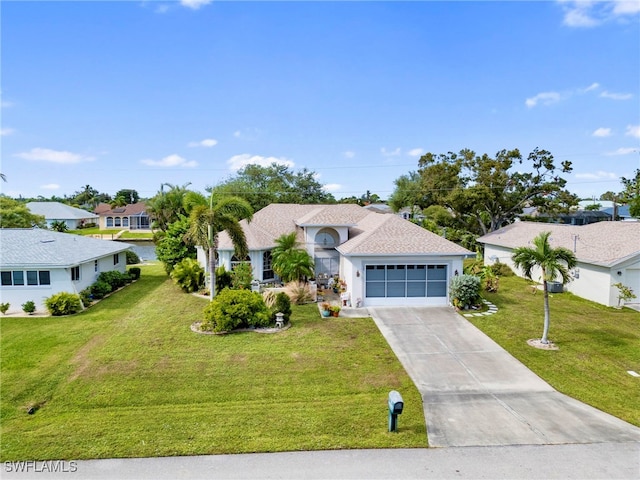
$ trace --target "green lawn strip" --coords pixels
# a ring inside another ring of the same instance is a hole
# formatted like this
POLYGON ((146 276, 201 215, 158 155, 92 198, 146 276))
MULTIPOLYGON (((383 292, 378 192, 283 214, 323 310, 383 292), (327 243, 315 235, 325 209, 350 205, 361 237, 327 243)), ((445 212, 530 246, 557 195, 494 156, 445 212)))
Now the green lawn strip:
POLYGON ((149 232, 136 232, 126 231, 120 235, 119 238, 122 239, 137 239, 152 240, 153 238, 153 233, 149 232))
POLYGON ((467 318, 533 371, 559 391, 640 427, 640 380, 628 374, 628 370, 640 371, 640 313, 630 309, 615 309, 582 299, 568 292, 550 295, 550 340, 560 348, 556 351, 540 350, 529 346, 525 341, 541 337, 544 317, 542 291, 532 294, 530 284, 519 277, 502 277, 498 293, 483 295, 500 309, 495 315, 467 318))
POLYGON ((143 267, 142 279, 74 317, 2 318, 2 459, 99 458, 336 448, 426 447, 426 435, 421 397, 371 319, 320 318, 316 305, 294 307, 291 329, 275 334, 242 333, 219 336, 194 334, 188 326, 199 320, 207 300, 182 293, 168 280, 159 265, 143 267), (400 431, 397 435, 387 433, 387 395, 390 389, 400 390, 405 400, 405 411, 399 419, 400 431), (26 415, 25 405, 41 402, 43 406, 33 415, 26 415))

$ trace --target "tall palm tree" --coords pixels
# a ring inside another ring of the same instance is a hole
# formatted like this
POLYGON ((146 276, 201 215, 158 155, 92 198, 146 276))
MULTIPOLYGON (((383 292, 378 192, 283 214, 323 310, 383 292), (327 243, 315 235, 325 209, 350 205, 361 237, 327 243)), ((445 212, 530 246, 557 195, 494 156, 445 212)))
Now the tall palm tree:
POLYGON ((562 247, 552 248, 549 243, 549 238, 552 232, 543 232, 533 239, 533 244, 535 248, 521 247, 515 249, 512 258, 515 266, 522 269, 525 277, 531 279, 534 268, 540 268, 543 282, 544 300, 544 324, 543 335, 541 341, 544 344, 548 344, 548 334, 550 319, 548 288, 547 282, 552 281, 559 275, 562 279, 562 285, 568 283, 571 279, 569 270, 575 267, 577 262, 575 255, 568 249, 562 247))
POLYGON ((240 223, 241 218, 251 222, 253 211, 249 203, 240 197, 225 197, 214 204, 212 198, 209 205, 196 205, 192 210, 190 216, 190 227, 184 239, 203 248, 209 265, 210 285, 210 299, 215 298, 215 274, 218 243, 219 232, 226 231, 235 247, 236 255, 243 259, 248 253, 248 248, 244 232, 240 223))
POLYGON ((275 240, 276 245, 272 251, 272 267, 275 273, 286 283, 295 280, 300 280, 304 277, 311 277, 314 273, 314 264, 313 259, 304 248, 300 248, 295 231, 289 234, 284 234, 275 240))

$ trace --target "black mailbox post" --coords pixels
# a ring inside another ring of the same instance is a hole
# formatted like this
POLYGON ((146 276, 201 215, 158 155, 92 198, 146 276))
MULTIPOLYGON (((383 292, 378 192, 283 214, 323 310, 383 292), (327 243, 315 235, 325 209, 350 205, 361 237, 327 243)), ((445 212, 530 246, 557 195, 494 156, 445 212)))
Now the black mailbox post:
POLYGON ((392 390, 389 394, 388 400, 389 418, 389 432, 397 432, 397 416, 402 413, 404 404, 403 400, 399 392, 392 390))

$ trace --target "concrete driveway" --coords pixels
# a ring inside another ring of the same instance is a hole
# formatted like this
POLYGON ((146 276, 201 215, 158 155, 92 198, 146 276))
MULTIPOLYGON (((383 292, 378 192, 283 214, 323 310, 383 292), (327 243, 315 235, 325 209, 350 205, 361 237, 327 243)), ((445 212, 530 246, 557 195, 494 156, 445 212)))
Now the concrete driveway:
POLYGON ((430 447, 479 446, 618 442, 640 442, 640 429, 619 419, 573 399, 556 391, 464 318, 448 307, 370 307, 368 311, 413 380, 422 395, 430 447))

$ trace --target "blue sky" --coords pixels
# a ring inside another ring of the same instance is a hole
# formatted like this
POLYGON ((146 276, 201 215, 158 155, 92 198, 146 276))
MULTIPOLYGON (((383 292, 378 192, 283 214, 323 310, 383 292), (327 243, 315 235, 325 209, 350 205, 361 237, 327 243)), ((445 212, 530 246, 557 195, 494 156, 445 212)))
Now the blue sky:
POLYGON ((0 187, 9 196, 68 195, 88 184, 110 195, 123 188, 134 188, 144 197, 155 195, 162 183, 187 184, 200 191, 225 179, 246 163, 282 162, 297 170, 305 167, 317 173, 319 181, 338 198, 363 194, 368 190, 385 198, 393 192, 395 178, 417 169, 418 158, 425 152, 442 153, 469 148, 481 154, 518 147, 525 157, 535 147, 549 150, 558 161, 572 161, 575 169, 568 177, 570 190, 584 197, 621 190, 620 176, 631 176, 640 163, 640 2, 509 1, 447 2, 267 2, 187 0, 171 2, 143 1, 1 2, 1 170, 9 180, 0 187))

